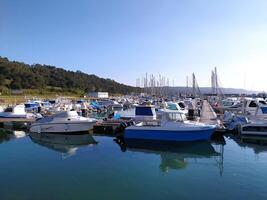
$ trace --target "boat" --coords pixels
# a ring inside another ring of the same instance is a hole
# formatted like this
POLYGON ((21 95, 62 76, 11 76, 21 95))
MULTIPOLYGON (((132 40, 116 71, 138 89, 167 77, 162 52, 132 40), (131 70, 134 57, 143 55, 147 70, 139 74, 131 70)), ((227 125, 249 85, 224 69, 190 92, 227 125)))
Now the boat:
POLYGON ((208 125, 201 123, 195 122, 191 122, 187 120, 185 114, 181 112, 174 112, 168 110, 163 113, 161 120, 147 121, 141 122, 135 125, 130 126, 125 129, 125 140, 137 139, 148 140, 171 141, 202 141, 209 140, 215 129, 215 125, 208 125))
POLYGON ((62 112, 54 114, 54 115, 37 120, 36 123, 32 124, 30 127, 30 132, 41 133, 58 133, 81 134, 88 133, 89 130, 93 128, 93 125, 98 121, 94 118, 87 118, 79 116, 77 112, 75 111, 62 111, 62 112))
POLYGON ((242 125, 241 126, 241 136, 252 136, 256 137, 258 136, 262 137, 263 136, 267 136, 267 121, 265 120, 256 120, 254 121, 250 121, 249 123, 242 125))
POLYGON ((0 118, 15 118, 28 119, 32 119, 36 117, 37 116, 31 113, 26 113, 25 108, 26 107, 22 104, 18 104, 20 105, 16 105, 12 107, 9 107, 5 108, 3 112, 0 112, 0 118))

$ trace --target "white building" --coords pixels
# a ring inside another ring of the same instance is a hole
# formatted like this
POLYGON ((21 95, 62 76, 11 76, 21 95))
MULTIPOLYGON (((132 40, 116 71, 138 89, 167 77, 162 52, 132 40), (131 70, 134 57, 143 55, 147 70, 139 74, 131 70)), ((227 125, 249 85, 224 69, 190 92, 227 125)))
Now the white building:
POLYGON ((108 98, 108 92, 92 92, 88 93, 88 96, 94 98, 108 98))

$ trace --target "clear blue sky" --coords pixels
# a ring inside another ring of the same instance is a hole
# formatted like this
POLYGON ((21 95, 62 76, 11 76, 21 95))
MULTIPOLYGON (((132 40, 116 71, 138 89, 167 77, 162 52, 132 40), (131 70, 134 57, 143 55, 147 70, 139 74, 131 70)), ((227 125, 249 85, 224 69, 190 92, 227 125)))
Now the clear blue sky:
POLYGON ((267 0, 261 0, 113 0, 46 0, 42 1, 34 0, 0 0, 0 55, 5 56, 12 60, 22 61, 30 64, 34 63, 49 64, 72 70, 78 70, 103 77, 108 77, 123 83, 134 85, 137 78, 146 72, 163 75, 175 80, 175 85, 185 85, 186 75, 195 73, 200 86, 210 86, 210 70, 217 65, 222 85, 226 87, 239 87, 248 89, 267 90, 266 76, 267 72, 267 0))

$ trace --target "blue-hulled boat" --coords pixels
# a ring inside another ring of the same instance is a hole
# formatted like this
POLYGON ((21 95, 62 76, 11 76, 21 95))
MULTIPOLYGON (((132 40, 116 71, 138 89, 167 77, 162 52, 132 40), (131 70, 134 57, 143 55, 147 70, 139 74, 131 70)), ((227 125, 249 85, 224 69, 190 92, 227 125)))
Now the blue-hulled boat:
POLYGON ((207 125, 202 123, 192 122, 187 121, 184 113, 175 112, 171 111, 164 111, 161 120, 147 121, 142 122, 138 124, 131 126, 125 129, 125 134, 124 136, 126 140, 129 139, 155 140, 166 141, 202 141, 209 140, 215 129, 215 125, 207 125))

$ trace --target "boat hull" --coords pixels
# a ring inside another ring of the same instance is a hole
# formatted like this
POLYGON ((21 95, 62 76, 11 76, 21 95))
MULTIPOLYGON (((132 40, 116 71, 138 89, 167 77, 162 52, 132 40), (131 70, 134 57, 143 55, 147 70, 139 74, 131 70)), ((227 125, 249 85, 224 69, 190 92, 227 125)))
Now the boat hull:
POLYGON ((196 130, 192 130, 188 131, 182 130, 170 130, 172 131, 164 130, 152 130, 132 129, 126 129, 125 132, 125 136, 124 136, 126 140, 135 139, 149 140, 166 141, 202 141, 209 140, 214 131, 214 128, 208 128, 210 129, 196 130))
POLYGON ((92 129, 95 123, 91 122, 84 122, 82 123, 53 123, 39 124, 35 124, 30 127, 30 132, 35 133, 55 133, 62 134, 62 133, 66 134, 70 133, 71 134, 77 133, 78 134, 83 133, 88 133, 88 131, 92 129))
POLYGON ((242 126, 241 127, 241 136, 253 136, 266 137, 267 135, 267 126, 266 122, 262 123, 254 123, 246 124, 242 126))
POLYGON ((27 115, 13 114, 0 114, 0 118, 4 118, 8 119, 12 118, 10 119, 14 118, 18 118, 23 119, 23 118, 27 119, 29 117, 27 115))

